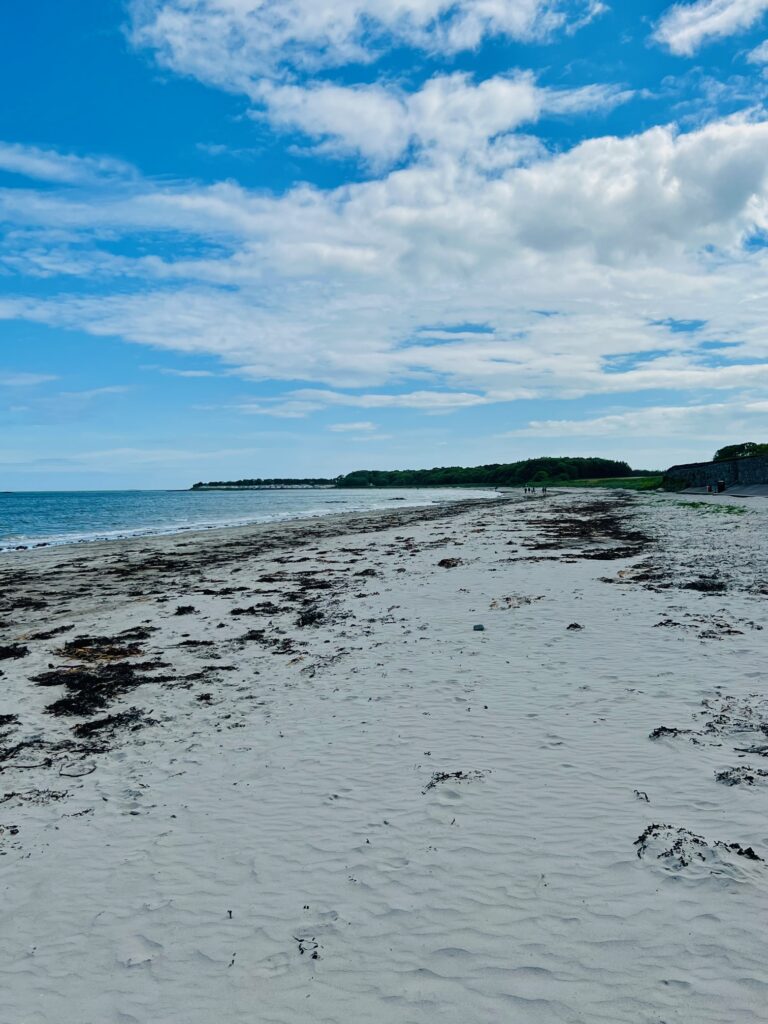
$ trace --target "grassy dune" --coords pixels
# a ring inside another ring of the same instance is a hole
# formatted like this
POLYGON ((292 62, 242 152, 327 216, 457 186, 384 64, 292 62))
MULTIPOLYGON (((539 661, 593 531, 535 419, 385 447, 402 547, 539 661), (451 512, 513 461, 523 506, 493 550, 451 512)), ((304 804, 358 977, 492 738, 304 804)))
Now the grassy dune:
POLYGON ((585 488, 615 488, 642 491, 659 489, 662 485, 662 475, 656 476, 636 477, 601 478, 569 481, 563 486, 585 488))

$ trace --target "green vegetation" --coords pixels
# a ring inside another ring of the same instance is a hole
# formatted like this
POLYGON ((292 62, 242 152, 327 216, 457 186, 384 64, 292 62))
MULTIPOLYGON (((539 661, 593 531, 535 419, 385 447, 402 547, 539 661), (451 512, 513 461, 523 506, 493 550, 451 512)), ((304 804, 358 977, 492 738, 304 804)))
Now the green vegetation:
POLYGON ((704 513, 709 514, 742 515, 747 511, 744 506, 721 503, 717 503, 698 501, 679 501, 674 503, 680 507, 690 509, 704 513))
POLYGON ((683 478, 664 475, 662 479, 662 489, 669 492, 679 492, 689 488, 689 482, 683 478))
POLYGON ((732 459, 749 457, 759 455, 768 455, 768 443, 743 442, 743 443, 726 446, 718 450, 713 457, 713 461, 723 461, 732 459))
POLYGON ((388 487, 479 486, 484 487, 562 484, 585 479, 631 477, 634 473, 626 462, 597 458, 545 457, 506 464, 493 464, 476 467, 442 467, 426 470, 396 470, 392 471, 358 470, 340 478, 336 485, 343 488, 388 487))
POLYGON ((304 486, 333 486, 338 482, 334 479, 320 478, 248 478, 232 481, 225 481, 201 482, 195 483, 191 489, 196 490, 224 488, 238 488, 304 486))
POLYGON ((233 481, 218 481, 194 484, 192 490, 305 486, 319 486, 345 488, 467 487, 512 487, 530 485, 544 486, 562 484, 581 486, 625 487, 637 490, 651 489, 660 486, 661 476, 648 471, 633 471, 626 462, 599 458, 544 457, 505 464, 492 464, 475 467, 441 467, 419 470, 360 470, 335 478, 245 478, 233 481))
POLYGON ((663 479, 661 473, 656 475, 577 480, 569 482, 568 486, 572 487, 593 488, 618 488, 639 491, 655 490, 661 488, 663 479))

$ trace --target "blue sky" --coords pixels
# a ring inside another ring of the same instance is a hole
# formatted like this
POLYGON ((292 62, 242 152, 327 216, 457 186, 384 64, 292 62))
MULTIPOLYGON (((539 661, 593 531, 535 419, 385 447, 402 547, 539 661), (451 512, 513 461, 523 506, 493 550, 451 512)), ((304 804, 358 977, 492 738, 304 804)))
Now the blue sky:
POLYGON ((199 479, 503 461, 543 454, 590 454, 626 458, 638 468, 708 457, 721 443, 768 439, 768 115, 768 0, 609 3, 598 0, 333 0, 11 0, 0 15, 0 77, 6 102, 0 114, 0 489, 184 486, 199 479))

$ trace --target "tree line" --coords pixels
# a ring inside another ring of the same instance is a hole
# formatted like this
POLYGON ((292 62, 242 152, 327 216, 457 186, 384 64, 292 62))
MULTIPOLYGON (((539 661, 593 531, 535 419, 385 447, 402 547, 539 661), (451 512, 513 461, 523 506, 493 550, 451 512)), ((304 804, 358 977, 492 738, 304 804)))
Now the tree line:
POLYGON ((746 443, 737 444, 726 446, 718 450, 713 457, 713 461, 723 461, 731 459, 762 455, 768 455, 768 443, 744 442, 746 443))
POLYGON ((237 488, 287 486, 332 486, 336 484, 338 478, 331 479, 327 478, 245 478, 240 480, 226 481, 196 482, 191 490, 223 488, 237 488))
POLYGON ((616 478, 647 475, 646 471, 632 470, 627 462, 593 457, 543 457, 503 464, 497 463, 473 467, 438 467, 430 469, 382 470, 359 470, 334 478, 248 478, 232 481, 218 481, 194 484, 193 489, 286 486, 333 486, 339 488, 473 486, 481 487, 520 486, 531 484, 563 484, 573 480, 616 478))
POLYGON ((375 487, 470 486, 494 487, 532 484, 565 483, 570 480, 632 476, 633 472, 627 462, 596 458, 544 457, 505 464, 491 464, 474 467, 441 467, 419 470, 358 470, 341 477, 336 485, 343 488, 375 487))

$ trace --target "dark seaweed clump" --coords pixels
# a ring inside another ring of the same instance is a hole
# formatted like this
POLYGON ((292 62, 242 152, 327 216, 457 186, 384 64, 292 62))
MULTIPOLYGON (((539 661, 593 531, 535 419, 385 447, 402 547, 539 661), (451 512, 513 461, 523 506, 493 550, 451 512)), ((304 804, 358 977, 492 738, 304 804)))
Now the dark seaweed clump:
POLYGON ((117 661, 123 658, 139 656, 144 652, 141 643, 149 638, 155 628, 138 627, 133 629, 126 630, 113 637, 101 636, 94 637, 80 636, 64 644, 57 653, 69 659, 90 662, 117 661))
POLYGON ((29 650, 25 645, 13 644, 12 645, 0 646, 0 660, 7 660, 23 658, 29 654, 29 650))
POLYGON ((51 715, 89 717, 109 706, 111 702, 147 682, 169 682, 173 677, 165 676, 147 676, 149 672, 164 665, 158 661, 132 665, 127 663, 104 664, 93 667, 77 667, 52 670, 33 677, 32 681, 41 686, 65 686, 67 695, 47 706, 46 711, 51 715))
POLYGON ((96 736, 100 738, 108 734, 113 734, 119 729, 126 728, 135 731, 145 726, 157 724, 155 720, 148 717, 144 712, 139 709, 133 707, 123 712, 75 725, 72 730, 73 734, 78 738, 87 739, 96 736))

